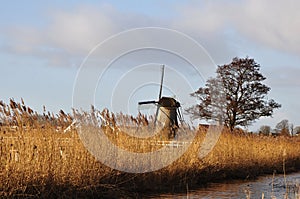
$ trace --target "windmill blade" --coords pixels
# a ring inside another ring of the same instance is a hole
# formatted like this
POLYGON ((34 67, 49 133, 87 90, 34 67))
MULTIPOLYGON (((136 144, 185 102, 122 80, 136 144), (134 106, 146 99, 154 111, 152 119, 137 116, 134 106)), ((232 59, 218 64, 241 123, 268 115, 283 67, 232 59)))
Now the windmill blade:
MULTIPOLYGON (((164 73, 165 65, 162 65, 162 72, 160 86, 159 97, 158 101, 160 101, 162 95, 163 81, 164 77, 164 73)), ((160 107, 160 104, 158 103, 156 112, 155 117, 154 124, 154 128, 156 128, 156 124, 159 111, 160 107)))
POLYGON ((162 95, 163 82, 164 76, 164 71, 165 65, 162 65, 162 73, 160 85, 159 98, 158 100, 160 100, 162 95))
POLYGON ((138 105, 153 104, 155 104, 159 102, 152 100, 154 101, 148 101, 138 102, 138 105))
MULTIPOLYGON (((148 111, 148 115, 149 113, 149 111, 155 111, 156 109, 156 105, 158 104, 145 104, 143 105, 139 105, 138 108, 138 112, 144 111, 148 111)), ((154 121, 154 116, 153 119, 154 121)))
POLYGON ((160 105, 158 104, 157 103, 157 108, 155 116, 154 125, 154 130, 156 128, 156 124, 159 110, 160 109, 160 105))

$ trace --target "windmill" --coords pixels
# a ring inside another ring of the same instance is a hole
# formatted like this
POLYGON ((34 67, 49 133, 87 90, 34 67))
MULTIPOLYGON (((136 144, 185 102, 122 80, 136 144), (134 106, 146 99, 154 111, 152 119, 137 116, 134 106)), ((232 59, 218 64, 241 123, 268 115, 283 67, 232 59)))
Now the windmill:
POLYGON ((162 90, 163 86, 164 72, 165 67, 163 64, 162 68, 162 72, 160 85, 159 96, 157 101, 154 100, 150 101, 146 101, 138 102, 138 105, 153 104, 157 106, 154 122, 154 127, 155 129, 158 121, 162 126, 163 124, 163 129, 167 131, 168 133, 168 138, 174 138, 177 130, 179 126, 178 123, 178 113, 180 118, 182 116, 181 115, 179 111, 180 103, 173 98, 169 97, 162 97, 162 90))

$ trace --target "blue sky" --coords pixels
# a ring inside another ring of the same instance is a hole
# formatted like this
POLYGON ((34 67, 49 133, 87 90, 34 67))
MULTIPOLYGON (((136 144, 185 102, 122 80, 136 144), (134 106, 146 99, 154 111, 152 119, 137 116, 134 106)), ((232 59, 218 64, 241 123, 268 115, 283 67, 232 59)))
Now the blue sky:
MULTIPOLYGON (((194 39, 203 46, 217 65, 228 63, 236 56, 243 57, 248 56, 254 58, 261 66, 261 71, 267 77, 266 84, 272 88, 269 96, 282 104, 282 108, 275 111, 273 118, 263 118, 249 128, 256 131, 262 123, 274 127, 281 119, 287 119, 295 125, 300 125, 298 114, 299 109, 300 65, 300 15, 298 11, 300 7, 300 2, 296 0, 278 1, 259 0, 177 1, 113 1, 9 1, 2 3, 0 15, 0 77, 1 91, 0 99, 7 102, 10 97, 18 101, 22 97, 28 105, 41 112, 44 104, 49 111, 57 112, 60 108, 67 112, 71 110, 73 88, 77 73, 84 59, 96 45, 113 35, 132 28, 155 27, 167 28, 182 32, 194 39)), ((149 64, 147 72, 147 67, 138 74, 140 81, 151 74, 159 80, 160 72, 159 67, 149 64)), ((185 95, 183 84, 179 84, 174 91, 165 90, 165 95, 185 95)), ((143 92, 146 100, 157 93, 154 85, 147 87, 147 92, 143 92)), ((166 81, 176 77, 170 67, 166 81)), ((193 81, 192 89, 202 86, 203 82, 199 81, 199 85, 193 81)), ((98 90, 99 96, 107 91, 98 90)), ((188 105, 187 99, 183 98, 183 104, 188 105)), ((113 70, 110 74, 115 75, 119 74, 113 70)), ((114 103, 118 104, 119 96, 114 103)), ((186 79, 193 79, 192 75, 186 79)))

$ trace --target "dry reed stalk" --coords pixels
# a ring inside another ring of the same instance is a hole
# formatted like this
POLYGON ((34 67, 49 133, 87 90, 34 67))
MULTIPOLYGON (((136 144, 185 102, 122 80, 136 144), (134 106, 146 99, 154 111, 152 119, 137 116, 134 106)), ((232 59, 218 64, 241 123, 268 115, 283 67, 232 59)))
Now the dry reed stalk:
MULTIPOLYGON (((23 195, 32 195, 40 197, 45 197, 55 193, 57 197, 66 194, 87 194, 100 193, 112 194, 112 190, 118 190, 121 194, 125 190, 150 190, 174 189, 178 187, 186 188, 198 183, 202 183, 212 180, 228 178, 243 178, 254 177, 259 174, 272 173, 274 169, 278 172, 286 172, 300 167, 300 151, 299 138, 270 137, 240 133, 231 133, 225 129, 221 135, 217 144, 211 152, 203 159, 198 158, 199 148, 205 136, 205 129, 200 128, 194 141, 183 156, 167 167, 155 172, 142 174, 131 174, 115 171, 97 161, 84 147, 75 130, 67 134, 57 133, 55 128, 59 125, 68 126, 73 118, 91 118, 99 111, 95 110, 90 113, 73 110, 73 116, 62 112, 55 116, 49 113, 42 115, 34 113, 27 107, 15 108, 19 105, 13 99, 10 106, 0 103, 2 108, 0 113, 3 117, 7 115, 16 120, 8 120, 5 125, 19 124, 31 127, 27 132, 21 127, 15 133, 0 131, 0 183, 0 197, 15 196, 19 194, 23 195), (282 168, 283 160, 285 168, 282 168)), ((115 128, 123 122, 123 127, 137 125, 146 129, 150 126, 144 121, 149 120, 141 114, 136 118, 122 114, 116 115, 104 109, 100 114, 107 122, 101 127, 112 141, 117 145, 127 150, 143 153, 158 150, 162 146, 150 145, 154 141, 161 140, 160 136, 149 139, 137 139, 115 128), (144 145, 139 144, 144 141, 144 145)), ((25 107, 23 99, 21 103, 25 107)))
MULTIPOLYGON (((153 187, 154 181, 158 186, 162 186, 172 183, 176 186, 190 184, 193 179, 201 179, 210 178, 217 173, 227 174, 229 178, 235 176, 230 176, 234 171, 243 170, 245 176, 252 172, 254 168, 259 172, 266 168, 280 168, 275 162, 279 162, 282 167, 283 150, 286 149, 286 162, 290 161, 299 156, 300 149, 299 144, 295 141, 283 138, 261 137, 253 135, 245 136, 233 135, 225 131, 213 151, 203 160, 199 160, 197 156, 199 144, 192 144, 185 155, 168 167, 156 172, 134 176, 127 174, 114 171, 110 169, 98 162, 86 151, 77 135, 75 131, 68 134, 64 134, 54 133, 52 128, 40 130, 32 130, 29 135, 22 132, 1 134, 1 154, 7 155, 1 155, 2 171, 0 178, 2 183, 0 189, 8 195, 19 193, 32 193, 33 186, 41 192, 41 189, 45 191, 46 187, 68 185, 70 189, 81 189, 95 187, 104 188, 98 184, 114 187, 122 187, 129 188, 133 183, 137 189, 143 189, 138 186, 153 187), (12 150, 17 150, 19 154, 19 160, 11 158, 12 150)), ((120 136, 118 141, 122 141, 133 150, 138 150, 134 144, 130 145, 131 141, 120 136)), ((204 136, 204 132, 200 132, 197 138, 200 143, 204 136)))

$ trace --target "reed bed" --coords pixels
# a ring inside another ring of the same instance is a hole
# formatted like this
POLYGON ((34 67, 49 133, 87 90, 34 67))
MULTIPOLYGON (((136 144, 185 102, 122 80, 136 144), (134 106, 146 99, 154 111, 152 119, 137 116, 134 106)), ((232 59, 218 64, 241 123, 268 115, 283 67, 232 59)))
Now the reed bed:
MULTIPOLYGON (((1 133, 0 138, 1 169, 0 176, 0 195, 4 196, 65 197, 94 197, 99 196, 106 197, 130 197, 135 193, 139 193, 147 191, 167 191, 171 192, 188 187, 203 185, 208 182, 225 179, 232 179, 239 178, 246 179, 273 172, 282 173, 284 168, 286 172, 295 171, 300 168, 300 148, 298 140, 294 138, 276 137, 263 137, 255 135, 239 135, 224 131, 214 149, 203 159, 199 159, 197 155, 199 148, 198 144, 192 144, 188 151, 179 159, 167 167, 150 173, 134 174, 120 172, 109 168, 97 161, 84 147, 75 130, 65 134, 47 129, 40 131, 1 133)), ((198 130, 198 140, 203 139, 204 131, 198 130)))
MULTIPOLYGON (((185 154, 168 166, 157 171, 137 174, 118 171, 110 168, 95 159, 87 150, 79 137, 76 126, 66 133, 62 130, 57 130, 58 125, 66 127, 72 123, 71 118, 78 117, 79 113, 74 111, 72 116, 60 113, 48 120, 45 115, 29 114, 28 109, 22 108, 23 112, 17 108, 12 108, 2 102, 2 112, 6 111, 5 115, 15 115, 19 122, 7 120, 5 125, 1 124, 0 137, 0 197, 46 197, 67 198, 72 197, 89 198, 110 197, 126 198, 139 197, 141 193, 154 192, 174 192, 182 190, 191 189, 208 182, 240 178, 241 179, 256 178, 258 175, 296 171, 300 168, 300 143, 298 137, 277 137, 261 136, 240 131, 232 132, 224 129, 215 147, 204 159, 198 159, 199 149, 206 134, 206 129, 202 128, 186 131, 187 135, 195 130, 196 136, 185 154), (9 127, 17 124, 18 128, 14 131, 8 131, 9 127), (36 121, 29 119, 33 117, 40 118, 36 121), (28 125, 27 121, 32 121, 28 125), (25 122, 24 117, 28 119, 25 122)), ((161 146, 145 145, 141 148, 139 142, 150 143, 150 138, 136 139, 129 136, 118 127, 117 122, 121 120, 132 122, 137 125, 138 119, 132 120, 130 116, 114 116, 106 110, 99 113, 104 117, 108 123, 101 127, 113 143, 127 150, 141 153, 156 150, 161 146)), ((143 116, 139 116, 144 124, 147 119, 143 116)), ((153 139, 159 142, 160 137, 153 139)), ((89 113, 84 114, 94 116, 89 113)))

